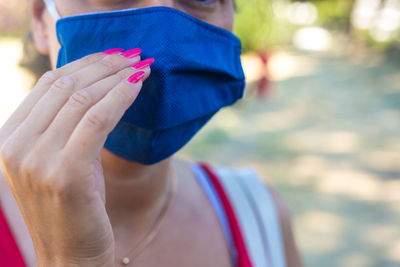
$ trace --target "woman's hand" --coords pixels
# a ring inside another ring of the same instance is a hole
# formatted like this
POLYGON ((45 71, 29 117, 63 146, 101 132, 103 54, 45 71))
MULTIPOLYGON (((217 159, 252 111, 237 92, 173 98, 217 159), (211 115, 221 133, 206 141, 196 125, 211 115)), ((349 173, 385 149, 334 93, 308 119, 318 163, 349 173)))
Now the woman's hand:
POLYGON ((17 202, 31 235, 35 250, 38 266, 114 266, 114 238, 110 222, 105 209, 105 197, 104 178, 101 163, 101 151, 108 135, 116 125, 130 105, 134 102, 142 86, 142 82, 151 72, 147 66, 144 79, 125 79, 140 71, 129 67, 140 60, 139 56, 131 58, 117 54, 108 53, 93 54, 45 74, 26 98, 0 130, 0 166, 7 182, 17 202))

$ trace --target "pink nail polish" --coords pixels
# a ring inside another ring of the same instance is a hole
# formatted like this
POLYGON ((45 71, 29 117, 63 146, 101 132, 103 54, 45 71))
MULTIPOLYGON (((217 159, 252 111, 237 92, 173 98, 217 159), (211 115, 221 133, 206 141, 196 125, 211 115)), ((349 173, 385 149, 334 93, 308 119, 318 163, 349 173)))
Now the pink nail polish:
POLYGON ((121 56, 125 57, 126 58, 133 58, 141 54, 141 52, 142 52, 140 48, 133 48, 135 49, 131 49, 126 51, 122 53, 121 52, 121 56))
POLYGON ((137 69, 143 69, 152 65, 154 61, 154 58, 150 58, 139 62, 132 66, 132 68, 137 69))
POLYGON ((103 52, 105 54, 109 55, 119 53, 123 51, 123 49, 121 48, 111 48, 113 49, 109 49, 103 52))
POLYGON ((143 79, 145 75, 145 72, 144 71, 140 71, 136 73, 135 73, 126 79, 127 82, 135 84, 136 83, 143 79))

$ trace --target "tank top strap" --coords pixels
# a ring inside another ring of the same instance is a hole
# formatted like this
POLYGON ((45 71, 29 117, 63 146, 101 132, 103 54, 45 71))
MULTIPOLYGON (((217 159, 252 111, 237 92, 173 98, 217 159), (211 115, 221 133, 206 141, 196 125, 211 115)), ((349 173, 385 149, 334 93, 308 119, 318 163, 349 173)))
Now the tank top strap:
POLYGON ((3 211, 1 203, 0 204, 0 266, 19 267, 26 267, 24 260, 15 240, 7 221, 7 220, 3 211))
POLYGON ((236 267, 255 267, 252 262, 249 254, 239 222, 238 217, 235 210, 225 189, 213 168, 209 165, 205 163, 200 163, 200 165, 207 174, 221 202, 225 212, 230 228, 234 244, 236 248, 237 258, 236 267))
POLYGON ((233 240, 228 220, 224 209, 220 199, 207 174, 202 168, 199 164, 194 162, 190 165, 197 181, 203 190, 214 210, 222 228, 224 235, 228 245, 232 260, 234 266, 237 266, 237 252, 233 240))
POLYGON ((214 179, 218 179, 220 184, 224 191, 228 200, 231 204, 233 211, 237 217, 238 226, 243 234, 244 245, 248 251, 250 260, 254 267, 286 267, 286 261, 281 228, 277 209, 273 198, 265 183, 263 183, 254 170, 247 168, 236 169, 224 167, 218 167, 212 168, 206 165, 209 169, 213 170, 215 175, 214 179))

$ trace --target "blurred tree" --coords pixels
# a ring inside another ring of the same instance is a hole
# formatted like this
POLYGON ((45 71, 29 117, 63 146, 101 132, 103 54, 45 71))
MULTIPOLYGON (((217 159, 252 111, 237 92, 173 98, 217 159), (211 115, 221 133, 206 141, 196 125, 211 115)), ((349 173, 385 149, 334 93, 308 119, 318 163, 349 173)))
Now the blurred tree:
POLYGON ((318 11, 318 19, 316 23, 321 26, 334 30, 339 30, 351 34, 351 15, 355 0, 238 0, 237 3, 238 10, 236 15, 235 32, 241 39, 245 51, 264 50, 272 46, 286 44, 290 43, 293 34, 298 27, 289 23, 287 20, 286 8, 293 2, 310 2, 314 4, 318 11))
POLYGON ((271 0, 237 0, 237 9, 235 21, 235 33, 239 36, 242 41, 244 51, 255 51, 264 50, 274 45, 281 44, 291 39, 291 34, 290 25, 279 19, 274 14, 273 9, 276 2, 281 2, 283 1, 271 0))
POLYGON ((351 32, 351 15, 356 0, 309 0, 316 6, 319 15, 318 19, 318 23, 328 28, 336 30, 343 30, 347 32, 351 32))

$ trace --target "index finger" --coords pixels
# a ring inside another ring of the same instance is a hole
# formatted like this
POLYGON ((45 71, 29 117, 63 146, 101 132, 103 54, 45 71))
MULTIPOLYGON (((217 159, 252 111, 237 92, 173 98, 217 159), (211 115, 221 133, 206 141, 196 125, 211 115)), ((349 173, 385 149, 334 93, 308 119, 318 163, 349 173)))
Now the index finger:
POLYGON ((5 140, 9 134, 15 130, 22 121, 28 116, 35 105, 41 98, 49 89, 52 83, 59 78, 65 75, 73 73, 102 59, 109 54, 118 53, 122 52, 124 50, 119 48, 107 50, 106 51, 89 55, 65 65, 60 68, 46 72, 39 80, 28 95, 11 115, 1 128, 0 133, 0 145, 4 143, 5 140))
POLYGON ((127 79, 122 81, 118 84, 101 100, 95 105, 90 108, 78 124, 64 147, 66 155, 78 155, 80 156, 73 159, 76 165, 85 168, 93 162, 103 147, 108 135, 118 123, 127 109, 130 107, 137 97, 142 87, 143 81, 146 73, 143 71, 138 71, 127 79))

